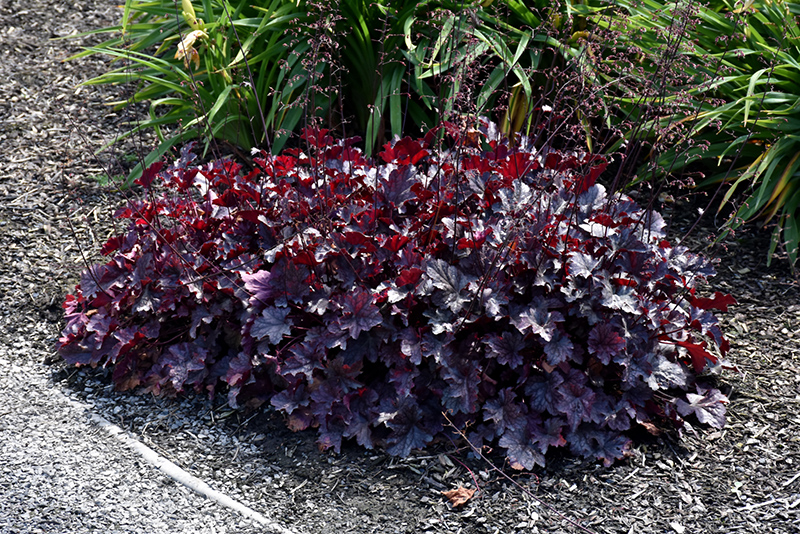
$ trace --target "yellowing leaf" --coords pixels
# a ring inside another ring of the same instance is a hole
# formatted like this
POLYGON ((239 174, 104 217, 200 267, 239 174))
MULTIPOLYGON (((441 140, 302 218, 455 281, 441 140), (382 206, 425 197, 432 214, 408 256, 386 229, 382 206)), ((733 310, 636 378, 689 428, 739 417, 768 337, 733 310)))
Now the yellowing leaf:
POLYGON ((187 24, 195 30, 199 30, 199 25, 196 17, 196 13, 190 0, 182 0, 182 13, 185 20, 187 24))
POLYGON ((207 38, 208 36, 203 30, 194 30, 186 35, 178 45, 178 49, 175 55, 175 59, 183 59, 186 67, 189 68, 190 61, 195 64, 195 68, 199 68, 199 55, 193 46, 198 38, 207 38))

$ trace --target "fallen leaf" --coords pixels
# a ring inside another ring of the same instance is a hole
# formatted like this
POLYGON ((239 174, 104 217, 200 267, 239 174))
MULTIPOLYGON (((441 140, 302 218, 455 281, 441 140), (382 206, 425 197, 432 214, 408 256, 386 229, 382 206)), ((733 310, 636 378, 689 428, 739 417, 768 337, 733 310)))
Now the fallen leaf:
POLYGON ((466 503, 474 494, 476 490, 463 487, 458 487, 460 488, 441 492, 450 502, 454 508, 459 507, 466 503))

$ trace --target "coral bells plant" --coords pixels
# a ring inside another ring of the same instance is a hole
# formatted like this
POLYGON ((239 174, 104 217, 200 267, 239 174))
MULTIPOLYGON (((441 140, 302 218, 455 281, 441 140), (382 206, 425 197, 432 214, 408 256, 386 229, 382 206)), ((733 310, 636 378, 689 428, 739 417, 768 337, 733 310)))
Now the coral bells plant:
POLYGON ((402 457, 429 444, 452 423, 477 447, 501 446, 512 468, 543 466, 548 449, 565 446, 576 455, 598 458, 608 464, 627 455, 630 429, 681 425, 686 416, 718 428, 724 424, 726 397, 703 381, 703 373, 729 349, 712 311, 735 303, 729 295, 696 296, 695 286, 714 274, 709 261, 665 240, 663 218, 595 182, 607 163, 594 155, 533 149, 522 139, 512 147, 486 122, 479 130, 459 134, 451 125, 420 140, 405 138, 386 144, 377 161, 366 160, 353 139, 335 141, 326 130, 305 130, 304 149, 287 149, 280 155, 256 154, 251 172, 228 160, 196 165, 188 148, 174 165, 156 164, 138 180, 149 194, 118 213, 131 221, 129 233, 110 240, 102 250, 111 260, 85 271, 75 293, 64 302, 67 323, 59 343, 61 356, 71 364, 113 366, 113 380, 120 389, 139 387, 157 393, 227 391, 230 406, 269 404, 284 413, 291 429, 318 428, 320 446, 338 451, 345 437, 402 457))

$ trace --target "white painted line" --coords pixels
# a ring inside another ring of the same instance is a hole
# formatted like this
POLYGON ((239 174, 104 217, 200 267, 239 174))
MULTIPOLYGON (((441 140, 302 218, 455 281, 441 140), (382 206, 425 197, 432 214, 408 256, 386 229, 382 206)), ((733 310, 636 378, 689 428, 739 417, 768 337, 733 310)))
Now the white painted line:
POLYGON ((269 530, 264 534, 300 534, 273 521, 258 512, 222 493, 213 489, 207 484, 159 454, 141 442, 131 437, 118 426, 99 415, 92 412, 90 407, 70 398, 65 396, 70 403, 85 410, 89 415, 92 422, 103 429, 134 451, 141 455, 144 460, 158 469, 175 481, 191 490, 256 522, 269 530))

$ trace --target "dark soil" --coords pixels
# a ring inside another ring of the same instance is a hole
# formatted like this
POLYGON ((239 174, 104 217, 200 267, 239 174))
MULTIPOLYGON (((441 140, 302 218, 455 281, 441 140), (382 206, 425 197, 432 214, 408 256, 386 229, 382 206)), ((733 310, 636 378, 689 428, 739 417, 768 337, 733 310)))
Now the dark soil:
MULTIPOLYGON (((706 252, 720 260, 712 288, 733 294, 740 303, 721 317, 733 347, 729 359, 740 372, 724 372, 718 383, 730 399, 727 426, 721 432, 700 428, 679 435, 643 436, 629 460, 610 467, 565 456, 551 455, 548 467, 529 474, 505 469, 500 458, 479 459, 445 440, 403 461, 349 444, 341 454, 319 453, 313 432, 291 433, 275 412, 229 412, 223 405, 204 399, 173 400, 113 393, 103 372, 77 371, 63 366, 54 356, 53 346, 61 326, 60 303, 74 285, 85 260, 96 260, 97 247, 115 230, 110 211, 128 195, 97 184, 97 176, 120 174, 133 156, 149 148, 141 140, 124 142, 97 158, 92 153, 122 132, 124 118, 104 105, 121 97, 119 88, 76 86, 108 68, 100 56, 62 63, 80 45, 100 39, 50 40, 117 22, 120 12, 113 2, 91 1, 69 4, 54 0, 0 1, 0 343, 12 344, 21 337, 35 340, 33 357, 53 362, 53 387, 66 387, 94 403, 98 410, 186 469, 220 487, 232 488, 243 501, 304 532, 460 532, 464 533, 559 532, 635 533, 648 532, 705 533, 751 532, 760 534, 800 532, 800 287, 783 259, 765 265, 769 233, 751 227, 706 252), (440 492, 464 486, 479 489, 464 506, 454 509, 440 492), (188 419, 209 430, 199 435, 188 419)), ((666 208, 674 213, 674 236, 680 236, 694 221, 702 199, 682 200, 666 208)), ((704 247, 713 222, 706 219, 686 242, 697 250, 704 247)))

